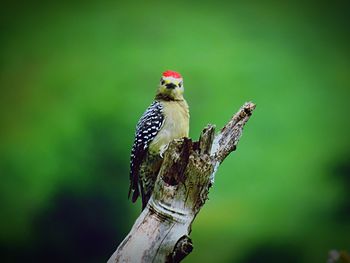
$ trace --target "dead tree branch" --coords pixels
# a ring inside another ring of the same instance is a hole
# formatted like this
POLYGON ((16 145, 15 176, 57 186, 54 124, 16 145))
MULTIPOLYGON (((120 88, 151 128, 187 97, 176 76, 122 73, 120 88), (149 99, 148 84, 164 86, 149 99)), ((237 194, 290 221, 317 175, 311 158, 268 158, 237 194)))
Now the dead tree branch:
POLYGON ((217 168, 230 153, 235 150, 242 133, 244 125, 246 124, 255 108, 255 104, 247 102, 240 109, 222 129, 216 136, 214 125, 208 125, 202 132, 198 142, 192 142, 190 138, 185 138, 171 142, 164 156, 164 160, 159 173, 152 196, 147 206, 140 215, 129 233, 108 261, 108 263, 117 262, 165 262, 172 263, 179 262, 191 252, 193 247, 190 237, 192 223, 207 199, 210 187, 212 186, 217 168))

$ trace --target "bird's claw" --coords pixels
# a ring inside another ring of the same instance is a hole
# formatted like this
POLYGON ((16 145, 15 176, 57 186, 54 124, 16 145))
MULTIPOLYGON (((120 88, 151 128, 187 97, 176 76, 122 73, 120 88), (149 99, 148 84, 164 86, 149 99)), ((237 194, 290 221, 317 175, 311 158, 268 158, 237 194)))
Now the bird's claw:
POLYGON ((168 147, 168 144, 161 146, 160 149, 160 157, 162 158, 165 156, 163 156, 168 147))

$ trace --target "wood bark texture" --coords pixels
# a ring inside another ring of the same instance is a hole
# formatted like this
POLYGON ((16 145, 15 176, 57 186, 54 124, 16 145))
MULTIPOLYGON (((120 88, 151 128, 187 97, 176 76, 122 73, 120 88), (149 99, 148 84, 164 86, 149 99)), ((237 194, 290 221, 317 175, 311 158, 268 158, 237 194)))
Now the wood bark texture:
POLYGON ((235 150, 242 133, 244 126, 249 119, 255 107, 255 103, 247 102, 240 109, 222 129, 216 136, 214 125, 208 125, 202 132, 198 142, 193 142, 188 138, 172 141, 164 155, 164 159, 156 181, 153 193, 146 207, 137 219, 129 233, 109 259, 107 263, 122 262, 134 263, 145 262, 165 262, 170 263, 179 262, 191 252, 193 248, 192 242, 189 236, 191 232, 191 226, 196 216, 204 204, 208 197, 209 190, 213 183, 217 169, 222 162, 231 152, 235 150))

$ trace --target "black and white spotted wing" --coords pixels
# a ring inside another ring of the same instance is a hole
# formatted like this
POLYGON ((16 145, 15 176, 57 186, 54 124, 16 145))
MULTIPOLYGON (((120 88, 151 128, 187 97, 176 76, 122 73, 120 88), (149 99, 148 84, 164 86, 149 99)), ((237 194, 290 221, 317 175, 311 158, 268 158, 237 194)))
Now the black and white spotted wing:
POLYGON ((136 129, 135 138, 131 153, 130 168, 130 181, 129 198, 132 191, 132 202, 136 201, 140 193, 139 182, 139 172, 140 166, 147 152, 149 145, 156 136, 161 128, 164 120, 163 109, 162 104, 158 101, 154 101, 147 109, 142 116, 137 124, 136 129))

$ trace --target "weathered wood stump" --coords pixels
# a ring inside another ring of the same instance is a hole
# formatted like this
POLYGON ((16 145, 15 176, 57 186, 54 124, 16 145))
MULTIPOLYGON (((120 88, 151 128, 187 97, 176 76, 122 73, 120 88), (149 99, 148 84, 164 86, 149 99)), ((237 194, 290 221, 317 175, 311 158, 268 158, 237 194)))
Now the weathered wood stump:
POLYGON ((209 125, 202 131, 199 141, 193 142, 190 138, 185 138, 171 142, 164 156, 164 160, 157 178, 152 196, 147 206, 142 212, 136 221, 131 230, 108 261, 108 263, 117 262, 179 262, 193 250, 192 242, 189 237, 192 223, 207 199, 210 188, 214 181, 216 171, 222 162, 236 147, 242 134, 243 128, 255 108, 255 104, 247 102, 240 109, 222 129, 216 136, 214 125, 209 125))

